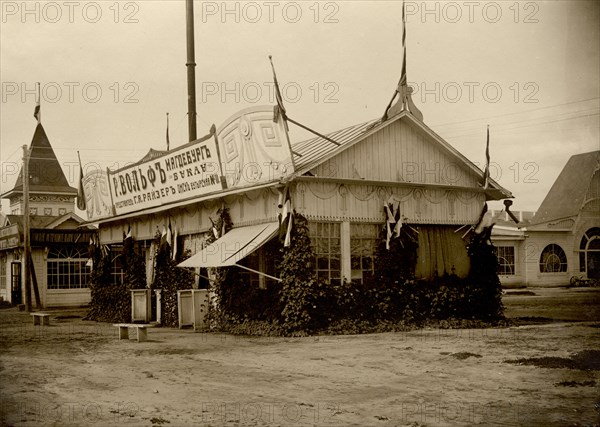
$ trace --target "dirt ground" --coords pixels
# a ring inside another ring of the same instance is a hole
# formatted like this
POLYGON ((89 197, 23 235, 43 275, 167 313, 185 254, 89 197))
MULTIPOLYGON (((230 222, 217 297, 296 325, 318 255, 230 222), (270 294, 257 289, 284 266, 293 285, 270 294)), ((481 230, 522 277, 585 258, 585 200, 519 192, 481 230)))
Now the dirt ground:
POLYGON ((149 329, 147 342, 117 340, 117 327, 82 320, 85 310, 51 310, 51 326, 34 327, 29 314, 12 309, 0 310, 0 412, 2 425, 47 426, 79 425, 198 426, 243 425, 406 426, 534 425, 545 426, 594 425, 600 422, 600 357, 600 289, 527 289, 535 295, 509 290, 504 297, 508 315, 521 325, 508 328, 448 330, 422 329, 402 333, 296 338, 252 338, 165 328, 149 329), (588 358, 586 366, 546 363, 547 368, 524 363, 525 359, 545 357, 552 361, 574 360, 583 355, 588 358))

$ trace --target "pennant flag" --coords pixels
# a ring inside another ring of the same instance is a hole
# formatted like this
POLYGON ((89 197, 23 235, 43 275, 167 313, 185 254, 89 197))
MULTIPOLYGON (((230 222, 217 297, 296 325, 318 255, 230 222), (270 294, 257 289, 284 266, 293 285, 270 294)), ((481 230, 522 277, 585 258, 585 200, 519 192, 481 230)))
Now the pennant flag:
POLYGON ((291 233, 293 226, 293 215, 290 195, 289 190, 289 186, 286 186, 280 194, 278 206, 280 210, 278 215, 279 223, 279 239, 284 245, 284 247, 289 247, 291 244, 291 233))
POLYGON ((168 152, 170 148, 169 131, 169 113, 166 113, 167 118, 166 135, 166 140, 167 150, 168 152))
POLYGON ((77 208, 81 210, 86 210, 86 205, 87 205, 84 191, 83 180, 83 171, 80 158, 79 151, 78 152, 77 151, 78 155, 80 170, 79 175, 79 182, 77 196, 77 208))
POLYGON ((488 211, 487 203, 485 203, 481 213, 478 221, 474 229, 474 233, 478 235, 485 234, 491 236, 491 231, 495 223, 492 213, 488 211))
MULTIPOLYGON (((283 104, 283 99, 280 90, 276 74, 271 55, 269 55, 269 58, 273 74, 274 83, 277 106, 274 117, 274 122, 278 122, 280 115, 285 121, 287 118, 286 110, 283 104)), ((287 123, 285 123, 286 127, 287 129, 287 123)))
POLYGON ((170 247, 172 244, 172 231, 171 222, 169 219, 169 222, 167 230, 166 242, 170 247))
POLYGON ((176 260, 177 250, 178 244, 177 246, 178 232, 177 227, 175 227, 175 230, 173 236, 172 249, 173 247, 172 254, 172 260, 176 260))
POLYGON ((93 234, 90 238, 90 242, 88 246, 88 257, 91 261, 93 259, 96 251, 96 246, 94 237, 93 234))
POLYGON ((489 166, 490 162, 489 147, 489 124, 487 127, 486 154, 486 164, 484 172, 484 176, 483 189, 485 190, 488 188, 489 184, 489 166))
POLYGON ((166 246, 167 242, 167 229, 165 225, 163 223, 163 228, 162 230, 159 248, 159 250, 163 250, 166 246))
POLYGON ((390 248, 390 243, 393 238, 399 237, 402 225, 402 221, 401 217, 400 206, 398 202, 394 202, 391 196, 385 204, 384 202, 384 211, 386 218, 386 227, 387 231, 386 236, 386 249, 389 250, 390 248))
POLYGON ((126 234, 124 232, 124 241, 129 239, 133 239, 132 238, 131 228, 129 224, 128 226, 128 230, 126 234))
POLYGON ((34 118, 37 120, 38 124, 41 123, 41 113, 40 94, 40 84, 38 81, 37 86, 37 94, 36 105, 34 111, 34 118))
POLYGON ((109 254, 110 251, 108 246, 106 245, 101 245, 101 250, 102 256, 103 258, 107 258, 109 254))
POLYGON ((210 220, 212 225, 212 230, 214 238, 217 239, 219 238, 219 233, 216 226, 215 222, 209 217, 210 220))

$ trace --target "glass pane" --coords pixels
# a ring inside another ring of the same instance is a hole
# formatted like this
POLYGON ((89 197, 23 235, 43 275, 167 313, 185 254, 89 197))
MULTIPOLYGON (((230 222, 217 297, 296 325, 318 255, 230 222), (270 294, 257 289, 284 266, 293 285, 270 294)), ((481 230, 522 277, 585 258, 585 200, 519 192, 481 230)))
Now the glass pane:
POLYGON ((329 259, 324 257, 319 257, 317 260, 317 268, 320 270, 328 270, 329 268, 329 259))
POLYGON ((352 256, 351 259, 351 268, 352 270, 356 270, 360 269, 360 257, 356 256, 352 256))
POLYGON ((364 257, 362 260, 362 266, 363 270, 372 270, 373 266, 372 259, 369 257, 364 257))
POLYGON ((338 257, 336 257, 332 256, 330 259, 330 266, 331 270, 340 270, 340 261, 338 257))

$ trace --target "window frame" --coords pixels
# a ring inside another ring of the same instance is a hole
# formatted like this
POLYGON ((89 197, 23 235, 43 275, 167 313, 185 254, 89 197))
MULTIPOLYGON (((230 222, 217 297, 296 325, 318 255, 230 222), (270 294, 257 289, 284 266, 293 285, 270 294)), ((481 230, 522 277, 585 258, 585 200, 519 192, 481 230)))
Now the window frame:
POLYGON ((498 262, 497 270, 497 274, 501 276, 512 276, 516 275, 516 269, 515 258, 516 249, 514 245, 505 245, 501 246, 496 246, 496 254, 498 262), (510 249, 512 253, 506 254, 505 251, 509 250, 510 249), (501 259, 505 261, 503 264, 501 261, 501 259), (506 270, 511 269, 508 271, 506 270))
POLYGON ((566 273, 568 270, 568 261, 565 250, 559 245, 554 243, 546 245, 540 254, 539 263, 539 272, 543 274, 555 274, 566 273), (559 270, 554 270, 548 271, 547 267, 549 264, 548 257, 554 257, 558 258, 559 270), (546 257, 543 256, 547 253, 546 257))
POLYGON ((91 268, 87 265, 88 259, 85 248, 69 247, 61 247, 51 248, 48 253, 46 259, 46 288, 50 291, 76 290, 89 289, 90 281, 91 268))
POLYGON ((318 279, 325 279, 327 283, 341 285, 342 281, 342 242, 341 237, 342 229, 341 222, 309 221, 308 226, 311 245, 315 255, 315 271, 318 279), (337 269, 335 266, 336 258, 331 255, 337 255, 337 269), (327 266, 322 262, 326 260, 327 266), (328 249, 325 251, 321 250, 324 248, 328 249), (334 251, 337 246, 338 251, 334 251))
POLYGON ((375 273, 375 259, 381 226, 379 223, 350 223, 350 258, 351 280, 362 283, 370 277, 364 273, 369 272, 372 278, 375 273), (370 268, 365 268, 365 261, 370 258, 370 268), (358 258, 358 268, 354 268, 356 265, 356 258, 358 258), (367 231, 367 227, 372 229, 367 231), (367 247, 371 250, 366 249, 367 247))

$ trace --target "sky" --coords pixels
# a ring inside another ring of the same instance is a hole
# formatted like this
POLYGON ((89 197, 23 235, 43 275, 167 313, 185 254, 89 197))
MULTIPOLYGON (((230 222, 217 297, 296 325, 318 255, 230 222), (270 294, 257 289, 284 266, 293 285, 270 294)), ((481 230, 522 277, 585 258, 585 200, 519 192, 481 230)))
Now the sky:
MULTIPOLYGON (((414 91, 413 100, 423 114, 425 124, 480 167, 485 165, 486 125, 490 128, 491 176, 515 195, 513 210, 536 210, 570 156, 600 149, 600 3, 593 1, 476 1, 470 2, 406 1, 407 78, 414 91)), ((22 145, 30 143, 35 129, 36 82, 40 82, 42 122, 70 184, 78 187, 77 150, 85 168, 120 167, 140 159, 151 149, 166 149, 166 116, 168 112, 171 148, 188 142, 185 4, 184 0, 23 2, 2 0, 0 32, 0 137, 1 193, 12 189, 21 165, 22 145)), ((195 1, 195 38, 198 133, 199 138, 243 108, 275 103, 268 55, 272 54, 288 116, 322 133, 381 117, 395 89, 402 69, 402 1, 265 1, 249 2, 195 1)), ((311 137, 291 124, 291 143, 311 137)), ((6 199, 2 211, 9 212, 6 199)))

